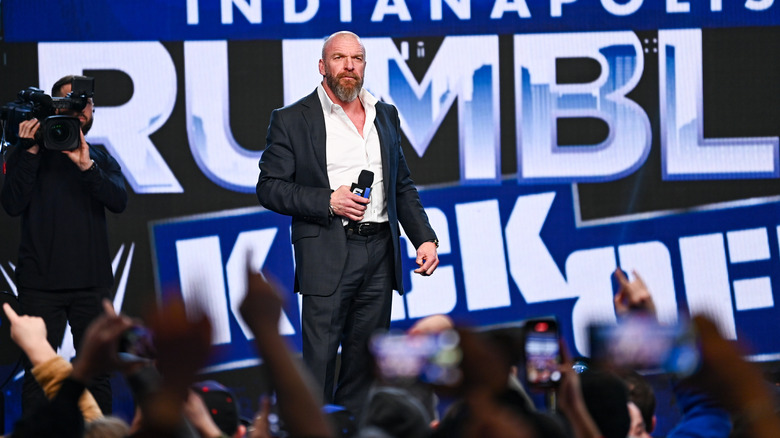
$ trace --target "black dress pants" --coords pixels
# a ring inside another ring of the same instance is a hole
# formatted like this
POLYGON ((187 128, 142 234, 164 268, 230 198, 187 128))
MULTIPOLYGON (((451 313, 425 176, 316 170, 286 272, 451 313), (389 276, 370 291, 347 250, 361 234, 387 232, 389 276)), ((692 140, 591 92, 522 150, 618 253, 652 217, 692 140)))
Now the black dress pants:
POLYGON ((391 233, 386 230, 371 236, 351 235, 347 237, 348 256, 340 282, 334 294, 325 297, 306 295, 304 290, 302 314, 302 347, 303 359, 321 390, 324 403, 344 406, 358 417, 366 400, 373 378, 372 363, 367 343, 375 331, 388 329, 390 322, 394 271, 391 233), (337 353, 340 344, 342 349, 338 381, 334 393, 334 383, 337 353))
MULTIPOLYGON (((56 350, 60 345, 65 333, 66 323, 70 323, 77 355, 85 332, 90 323, 103 312, 102 299, 111 297, 111 291, 107 288, 97 288, 66 290, 40 290, 19 288, 19 300, 23 314, 42 317, 46 325, 48 342, 56 350)), ((46 402, 45 395, 30 371, 32 365, 25 357, 25 374, 22 387, 22 407, 23 413, 33 412, 38 407, 46 402)), ((112 413, 112 396, 109 373, 94 380, 88 387, 105 416, 112 413)))

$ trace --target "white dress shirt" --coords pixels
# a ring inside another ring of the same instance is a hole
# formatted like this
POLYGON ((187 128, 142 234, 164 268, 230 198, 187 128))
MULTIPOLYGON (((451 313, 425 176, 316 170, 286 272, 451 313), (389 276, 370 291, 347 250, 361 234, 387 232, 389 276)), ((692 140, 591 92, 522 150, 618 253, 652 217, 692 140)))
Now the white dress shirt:
POLYGON ((326 153, 327 171, 331 189, 335 190, 343 185, 350 186, 357 181, 362 170, 373 171, 374 177, 370 194, 370 201, 361 222, 388 222, 384 190, 380 144, 378 134, 374 123, 376 115, 376 104, 378 100, 363 88, 358 97, 365 111, 365 119, 362 136, 341 106, 332 102, 321 84, 317 88, 324 116, 326 129, 326 153))

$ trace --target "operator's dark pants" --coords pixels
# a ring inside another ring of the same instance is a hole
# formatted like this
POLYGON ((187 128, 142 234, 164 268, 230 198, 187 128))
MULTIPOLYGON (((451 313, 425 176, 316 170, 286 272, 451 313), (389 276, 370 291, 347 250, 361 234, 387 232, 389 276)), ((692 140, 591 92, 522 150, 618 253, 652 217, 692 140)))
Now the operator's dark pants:
MULTIPOLYGON (((19 288, 19 300, 23 314, 42 317, 45 322, 48 342, 56 351, 62 342, 67 322, 71 325, 74 345, 78 354, 84 334, 90 323, 98 316, 103 313, 102 300, 111 298, 111 291, 107 288, 97 288, 66 290, 40 290, 19 288)), ((25 374, 22 389, 22 409, 25 414, 31 412, 46 402, 45 394, 29 370, 33 367, 25 356, 25 374)), ((104 415, 109 415, 112 411, 112 396, 109 373, 96 379, 87 387, 94 397, 104 415)))

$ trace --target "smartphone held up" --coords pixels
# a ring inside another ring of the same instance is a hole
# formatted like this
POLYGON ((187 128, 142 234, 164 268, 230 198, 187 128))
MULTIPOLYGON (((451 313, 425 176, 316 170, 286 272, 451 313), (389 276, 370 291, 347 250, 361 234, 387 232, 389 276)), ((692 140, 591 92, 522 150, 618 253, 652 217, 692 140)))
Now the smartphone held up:
POLYGON ((560 369, 562 358, 557 321, 552 318, 526 320, 524 327, 524 363, 526 382, 529 388, 536 389, 552 388, 558 384, 562 377, 560 369))
POLYGON ((459 334, 453 330, 446 330, 440 333, 430 334, 416 334, 412 335, 392 332, 373 335, 369 346, 374 359, 380 379, 386 383, 401 384, 417 382, 436 385, 451 386, 459 382, 461 378, 460 366, 462 355, 459 334))
POLYGON ((696 334, 689 324, 681 323, 673 325, 661 325, 652 317, 636 316, 623 319, 618 325, 594 325, 589 328, 591 355, 594 362, 600 366, 611 368, 629 368, 640 372, 653 373, 669 373, 681 378, 689 376, 698 370, 701 358, 696 334))

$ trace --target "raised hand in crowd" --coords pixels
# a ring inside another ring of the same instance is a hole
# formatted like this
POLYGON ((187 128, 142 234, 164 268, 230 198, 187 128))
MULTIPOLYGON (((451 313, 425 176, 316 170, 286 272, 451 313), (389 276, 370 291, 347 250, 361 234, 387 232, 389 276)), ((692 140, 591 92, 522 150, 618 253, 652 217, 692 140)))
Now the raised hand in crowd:
POLYGON ((182 401, 187 398, 190 385, 194 382, 200 370, 207 360, 211 347, 211 323, 204 313, 199 313, 197 309, 187 313, 183 301, 176 300, 168 303, 158 312, 150 318, 150 327, 154 335, 154 340, 157 352, 157 367, 163 377, 164 385, 173 390, 181 397, 182 401))
POLYGON ((95 320, 88 328, 84 336, 80 352, 73 365, 72 377, 82 381, 87 382, 101 374, 121 369, 130 365, 120 359, 118 353, 120 336, 134 324, 129 317, 116 314, 110 301, 103 300, 104 313, 95 320))
POLYGON ((18 315, 8 303, 3 303, 3 309, 11 325, 10 330, 11 339, 18 345, 27 356, 34 366, 44 362, 55 356, 56 352, 47 341, 47 333, 45 323, 42 318, 34 316, 24 315, 18 315))
MULTIPOLYGON (((72 365, 60 356, 56 352, 47 340, 47 333, 45 323, 41 317, 25 315, 18 315, 8 303, 3 303, 3 309, 11 325, 10 330, 11 339, 18 345, 27 356, 33 367, 31 371, 49 399, 53 398, 58 392, 64 379, 70 375, 73 369, 72 365)), ((85 421, 90 422, 103 416, 97 402, 89 391, 85 390, 79 400, 79 406, 85 421)))
MULTIPOLYGON (((701 358, 699 370, 691 376, 675 385, 675 392, 682 407, 687 406, 680 422, 670 433, 669 437, 688 436, 691 431, 701 432, 706 427, 710 428, 710 434, 725 432, 730 429, 730 423, 720 408, 714 406, 708 398, 714 399, 736 419, 742 423, 748 436, 759 438, 780 437, 780 419, 777 414, 774 400, 763 377, 761 369, 743 359, 744 352, 740 351, 739 345, 723 338, 718 331, 715 323, 706 317, 694 316, 692 322, 698 337, 701 358), (701 391, 706 397, 696 396, 695 390, 701 391)), ((619 269, 615 273, 621 287, 615 298, 615 307, 618 314, 639 311, 655 314, 655 307, 651 295, 641 278, 634 272, 635 280, 630 283, 619 269)))
POLYGON ((596 423, 588 411, 582 392, 579 375, 573 369, 570 362, 566 361, 561 367, 562 378, 559 386, 557 390, 557 406, 560 411, 568 420, 574 434, 574 438, 600 438, 602 435, 596 423))
POLYGON ((526 408, 524 400, 509 387, 508 380, 512 364, 512 352, 507 351, 504 338, 498 339, 488 334, 474 332, 464 329, 458 329, 462 358, 460 366, 462 377, 460 382, 451 386, 436 386, 436 392, 443 396, 456 397, 460 399, 442 420, 437 428, 432 432, 432 437, 529 437, 544 436, 540 430, 537 415, 526 408))
POLYGON ((453 321, 449 316, 442 314, 434 314, 420 319, 407 330, 407 334, 411 335, 440 333, 446 330, 454 329, 455 325, 453 321))
POLYGON ((656 315, 656 309, 652 297, 644 282, 637 272, 633 271, 634 281, 629 281, 621 269, 617 268, 614 273, 619 285, 619 289, 614 298, 614 304, 616 313, 622 316, 632 312, 645 312, 651 315, 656 315))
MULTIPOLYGON (((83 337, 83 345, 68 377, 63 380, 59 389, 48 404, 42 406, 18 422, 12 436, 21 437, 55 436, 60 437, 80 437, 84 430, 84 415, 79 405, 79 399, 84 392, 87 384, 99 375, 118 369, 123 365, 117 354, 120 335, 133 324, 128 317, 116 316, 109 301, 104 301, 104 313, 91 323, 83 337)), ((12 337, 25 351, 29 351, 37 361, 42 360, 46 363, 51 360, 52 349, 41 345, 44 342, 47 346, 45 326, 40 318, 27 316, 19 316, 6 304, 3 308, 12 324, 12 337)))
POLYGON ((475 388, 471 391, 466 399, 471 415, 470 421, 466 425, 462 437, 483 438, 545 438, 538 435, 532 425, 525 419, 516 414, 512 409, 499 403, 490 391, 475 388))
POLYGON ((154 339, 157 356, 156 364, 160 375, 149 379, 143 395, 136 401, 140 406, 142 420, 139 424, 133 425, 140 428, 131 436, 138 437, 174 437, 186 436, 183 415, 184 405, 189 393, 189 387, 196 379, 198 373, 205 363, 211 347, 211 323, 204 314, 189 318, 181 300, 170 301, 156 313, 150 317, 150 327, 154 334, 154 339))
POLYGON ((728 341, 721 336, 715 324, 704 316, 693 317, 693 323, 698 333, 701 349, 701 369, 687 380, 707 392, 725 407, 744 426, 746 435, 755 438, 773 438, 780 437, 780 418, 777 413, 775 401, 760 369, 755 365, 744 360, 743 353, 735 343, 728 341))
POLYGON ((248 438, 272 438, 270 428, 269 415, 271 411, 271 399, 267 396, 263 396, 260 402, 260 409, 256 414, 252 422, 252 425, 248 428, 247 435, 248 438))
MULTIPOLYGON (((321 404, 315 399, 304 372, 294 360, 284 340, 277 331, 282 305, 282 299, 277 290, 263 275, 253 270, 247 264, 247 294, 240 307, 241 316, 255 336, 255 344, 267 368, 275 388, 279 414, 291 437, 333 437, 330 426, 321 410, 321 404)), ((249 255, 246 260, 252 260, 249 255)))
POLYGON ((214 421, 203 399, 197 394, 194 391, 190 390, 183 408, 184 416, 201 436, 205 438, 215 438, 223 436, 222 432, 214 421))

